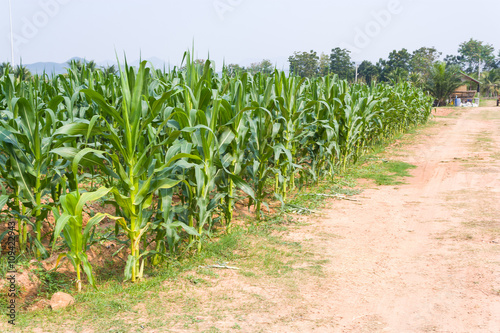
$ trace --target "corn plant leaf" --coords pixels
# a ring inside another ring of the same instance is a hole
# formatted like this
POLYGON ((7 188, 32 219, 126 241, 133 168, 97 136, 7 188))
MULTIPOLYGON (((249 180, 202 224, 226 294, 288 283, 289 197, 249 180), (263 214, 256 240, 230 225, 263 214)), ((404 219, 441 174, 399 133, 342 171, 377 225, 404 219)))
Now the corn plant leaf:
POLYGON ((132 269, 136 264, 136 257, 131 255, 129 255, 126 263, 124 271, 124 276, 126 282, 132 278, 132 269))
POLYGON ((201 161, 201 158, 198 156, 191 154, 184 153, 180 153, 169 159, 165 166, 169 166, 175 161, 183 158, 187 158, 199 161, 201 161))
POLYGON ((104 113, 112 117, 114 121, 118 124, 123 127, 124 123, 123 119, 120 114, 116 110, 116 109, 111 106, 105 101, 104 97, 95 91, 94 91, 90 89, 82 89, 81 92, 85 94, 91 98, 94 102, 96 102, 104 113))
MULTIPOLYGON (((77 153, 74 157, 72 163, 72 171, 74 175, 76 175, 78 170, 78 166, 80 165, 80 161, 88 154, 101 155, 105 152, 90 148, 85 148, 77 153)), ((103 164, 101 161, 101 165, 103 164)))
POLYGON ((60 106, 58 105, 64 101, 64 99, 63 97, 58 95, 58 96, 53 97, 48 103, 47 106, 47 108, 54 112, 56 112, 58 107, 60 106))
POLYGON ((57 269, 58 266, 62 258, 63 258, 69 254, 66 252, 62 253, 60 253, 57 258, 55 265, 53 269, 57 269))
POLYGON ((54 238, 52 246, 52 250, 56 249, 55 248, 56 242, 58 238, 59 238, 62 231, 66 225, 72 217, 72 216, 65 212, 64 213, 60 215, 57 219, 55 223, 54 234, 54 238))
POLYGON ((37 118, 35 112, 29 102, 24 98, 17 98, 13 104, 13 108, 17 107, 19 115, 21 119, 21 123, 24 128, 26 132, 27 137, 29 138, 30 142, 35 142, 35 140, 39 140, 39 137, 37 137, 36 129, 38 124, 37 118))
POLYGON ((109 216, 109 214, 97 213, 96 215, 89 219, 85 228, 83 232, 83 239, 82 244, 87 244, 89 240, 90 234, 91 231, 93 227, 99 223, 105 218, 109 216))
POLYGON ((182 222, 178 221, 170 223, 163 223, 162 226, 169 229, 181 228, 186 231, 189 235, 197 236, 201 236, 200 235, 195 228, 189 226, 182 222))
POLYGON ((80 261, 89 283, 95 288, 93 289, 97 289, 94 276, 92 271, 92 267, 89 261, 87 256, 85 252, 81 252, 77 254, 80 261))
POLYGON ((116 188, 112 188, 112 190, 111 191, 117 204, 123 211, 126 217, 137 216, 137 214, 133 213, 134 209, 130 197, 125 196, 120 193, 116 188))
POLYGON ((219 153, 222 154, 226 152, 227 148, 235 138, 236 137, 234 133, 229 129, 228 129, 224 131, 224 133, 220 136, 219 141, 219 153))
POLYGON ((91 201, 95 201, 108 194, 111 190, 110 188, 102 187, 99 188, 99 189, 93 192, 88 192, 81 194, 80 199, 77 203, 76 205, 75 212, 77 215, 81 215, 83 208, 83 207, 87 202, 91 201))
MULTIPOLYGON (((80 157, 79 165, 80 164, 87 167, 98 166, 104 171, 108 171, 107 167, 104 163, 104 157, 101 155, 102 151, 94 150, 92 154, 88 153, 80 157)), ((61 147, 50 150, 50 152, 56 154, 69 161, 73 161, 75 157, 82 150, 72 147, 61 147)), ((111 173, 113 175, 117 174, 111 173)))
POLYGON ((168 189, 177 186, 183 180, 177 180, 166 178, 162 179, 161 179, 155 182, 154 185, 151 190, 153 192, 160 189, 168 189))
POLYGON ((9 199, 9 196, 7 195, 0 195, 0 211, 2 211, 4 206, 6 205, 9 199))
POLYGON ((21 147, 14 134, 10 131, 2 126, 1 128, 0 126, 0 142, 5 142, 11 144, 15 147, 19 149, 21 148, 21 147))
MULTIPOLYGON (((54 133, 53 136, 61 135, 66 136, 73 136, 80 135, 84 136, 87 135, 89 127, 89 123, 87 122, 73 122, 75 123, 70 123, 62 126, 57 129, 54 133)), ((94 127, 93 130, 94 133, 99 134, 102 132, 99 128, 94 127)))
POLYGON ((231 173, 228 173, 228 175, 231 179, 234 182, 235 186, 239 188, 253 199, 255 199, 255 194, 253 190, 243 179, 236 175, 231 173))
POLYGON ((39 251, 42 258, 46 258, 48 257, 48 253, 45 247, 37 238, 33 238, 33 242, 37 250, 39 251))
POLYGON ((32 189, 34 184, 31 178, 27 172, 27 166, 20 163, 19 159, 15 157, 11 159, 12 163, 12 170, 15 178, 19 186, 24 198, 28 200, 29 203, 35 204, 36 202, 34 195, 33 197, 32 189))

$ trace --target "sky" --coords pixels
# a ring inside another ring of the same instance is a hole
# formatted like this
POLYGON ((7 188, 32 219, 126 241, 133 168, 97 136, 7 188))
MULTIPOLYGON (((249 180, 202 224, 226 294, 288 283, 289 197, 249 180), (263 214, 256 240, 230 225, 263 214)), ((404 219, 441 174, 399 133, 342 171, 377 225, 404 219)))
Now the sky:
MULTIPOLYGON (((329 54, 334 47, 348 48, 354 61, 368 60, 375 62, 380 58, 386 58, 392 50, 406 48, 410 52, 423 46, 436 48, 445 55, 456 54, 460 43, 473 38, 494 45, 497 56, 500 49, 500 35, 498 27, 500 4, 498 0, 455 1, 440 0, 183 0, 11 0, 15 64, 21 59, 26 64, 37 62, 64 62, 73 57, 80 57, 99 62, 112 61, 125 52, 129 60, 157 58, 171 65, 179 65, 185 51, 194 47, 196 57, 202 59, 210 58, 220 67, 223 62, 245 65, 268 58, 279 68, 288 68, 287 58, 297 51, 314 51, 329 54)), ((11 60, 9 13, 9 0, 0 0, 0 62, 11 60)))

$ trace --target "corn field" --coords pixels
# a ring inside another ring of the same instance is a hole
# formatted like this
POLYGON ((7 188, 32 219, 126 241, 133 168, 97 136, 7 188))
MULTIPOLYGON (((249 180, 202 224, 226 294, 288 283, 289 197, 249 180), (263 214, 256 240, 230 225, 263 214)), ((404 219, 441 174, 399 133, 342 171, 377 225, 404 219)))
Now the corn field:
POLYGON ((142 278, 146 265, 158 265, 179 253, 179 249, 187 247, 200 251, 215 227, 231 233, 234 206, 239 201, 255 209, 256 221, 262 219, 262 210, 269 200, 286 201, 291 191, 335 176, 376 144, 382 143, 415 126, 426 122, 431 112, 432 98, 407 83, 395 85, 351 85, 335 76, 307 79, 288 75, 277 70, 270 74, 216 74, 210 60, 204 66, 194 63, 187 52, 184 68, 166 72, 149 68, 144 61, 137 69, 124 64, 117 75, 87 68, 69 68, 65 75, 36 75, 28 81, 22 81, 7 73, 0 78, 0 205, 3 220, 15 220, 20 252, 40 260, 59 252, 58 263, 64 256, 75 266, 77 287, 81 291, 83 273, 90 285, 97 286, 86 252, 94 241, 96 229, 102 221, 115 221, 115 236, 125 240, 128 257, 124 271, 125 280, 136 281, 142 278), (81 214, 97 199, 115 207, 115 214, 95 213, 85 224, 81 214))

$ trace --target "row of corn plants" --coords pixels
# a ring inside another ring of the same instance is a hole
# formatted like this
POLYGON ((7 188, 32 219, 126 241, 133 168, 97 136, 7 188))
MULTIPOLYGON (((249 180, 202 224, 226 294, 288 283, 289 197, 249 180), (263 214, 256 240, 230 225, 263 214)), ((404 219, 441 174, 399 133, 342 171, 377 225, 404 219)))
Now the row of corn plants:
POLYGON ((311 185, 326 177, 331 177, 357 160, 374 145, 427 121, 433 100, 411 84, 387 85, 351 85, 335 76, 312 79, 304 79, 276 71, 269 75, 244 73, 233 76, 216 74, 210 60, 202 66, 194 63, 186 52, 185 67, 167 72, 149 68, 144 61, 137 69, 124 64, 117 75, 87 68, 69 68, 65 75, 36 75, 28 81, 22 81, 7 73, 0 80, 0 177, 1 203, 6 205, 9 218, 17 221, 20 252, 42 260, 55 252, 71 261, 77 273, 77 287, 81 289, 81 269, 86 274, 88 282, 95 287, 95 280, 86 252, 95 239, 95 230, 103 219, 115 221, 115 238, 127 245, 128 257, 124 271, 125 280, 135 281, 142 278, 146 265, 156 265, 179 254, 179 248, 200 250, 216 225, 231 233, 235 204, 240 201, 254 207, 257 221, 261 219, 263 208, 271 200, 286 201, 288 194, 298 186, 311 185), (91 219, 84 225, 82 215, 88 204, 100 199, 115 207, 115 214, 91 214, 91 219))

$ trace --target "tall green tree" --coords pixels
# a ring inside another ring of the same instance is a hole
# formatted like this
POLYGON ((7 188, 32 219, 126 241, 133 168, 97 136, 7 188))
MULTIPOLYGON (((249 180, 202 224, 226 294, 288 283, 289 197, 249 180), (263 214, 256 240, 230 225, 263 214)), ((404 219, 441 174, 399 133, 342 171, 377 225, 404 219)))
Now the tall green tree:
POLYGON ((447 65, 456 65, 461 66, 462 64, 462 58, 461 56, 453 55, 448 55, 444 57, 444 63, 445 61, 447 65))
POLYGON ((442 53, 437 51, 437 49, 433 47, 421 47, 413 52, 410 62, 410 68, 411 72, 417 72, 428 73, 432 63, 433 63, 439 59, 442 53))
POLYGON ((234 77, 236 74, 240 74, 244 72, 245 71, 245 67, 237 64, 228 64, 225 68, 225 69, 230 77, 234 77))
POLYGON ((387 61, 381 58, 380 58, 378 62, 374 65, 376 66, 379 77, 379 80, 382 82, 387 82, 388 80, 387 75, 389 72, 389 68, 387 65, 387 61))
POLYGON ((319 57, 315 51, 311 50, 310 52, 294 52, 293 56, 290 56, 288 60, 290 65, 290 73, 298 75, 302 77, 313 77, 317 75, 319 71, 319 57))
POLYGON ((408 51, 408 50, 404 48, 399 51, 394 50, 389 54, 387 63, 388 71, 389 72, 391 72, 396 69, 401 69, 407 72, 411 71, 411 62, 412 56, 408 51))
POLYGON ((405 80, 408 78, 411 68, 411 63, 412 55, 404 48, 399 51, 394 50, 390 53, 387 60, 381 58, 376 64, 379 74, 379 80, 383 82, 405 80))
POLYGON ((430 69, 433 63, 437 61, 440 57, 442 53, 437 51, 435 47, 422 47, 412 52, 410 63, 410 72, 409 79, 415 86, 422 87, 425 83, 429 74, 430 69))
POLYGON ((320 76, 325 76, 329 74, 330 72, 330 60, 328 55, 322 52, 319 58, 319 72, 320 76))
POLYGON ((369 85, 376 79, 379 73, 377 67, 369 61, 364 60, 360 65, 358 69, 358 75, 365 80, 365 82, 369 85))
POLYGON ((342 79, 353 80, 355 72, 355 66, 353 61, 351 60, 350 51, 346 49, 342 49, 338 47, 333 49, 332 50, 330 56, 330 68, 331 72, 337 74, 342 79))
POLYGON ((273 66, 270 60, 268 59, 263 59, 261 62, 253 63, 249 66, 248 70, 253 74, 260 72, 260 73, 269 74, 274 70, 273 66))
POLYGON ((461 43, 459 47, 458 52, 461 57, 462 61, 462 68, 468 73, 472 73, 477 72, 480 68, 486 70, 493 67, 495 63, 494 48, 492 45, 471 38, 469 41, 461 43))

